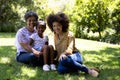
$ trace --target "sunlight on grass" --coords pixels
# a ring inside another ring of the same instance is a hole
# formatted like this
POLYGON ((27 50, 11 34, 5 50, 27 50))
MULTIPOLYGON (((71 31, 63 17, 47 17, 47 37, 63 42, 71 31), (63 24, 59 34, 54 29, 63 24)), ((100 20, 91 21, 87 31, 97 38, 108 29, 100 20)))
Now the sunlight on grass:
POLYGON ((65 80, 71 80, 71 79, 70 75, 66 75, 65 78, 65 80))
POLYGON ((97 56, 96 54, 90 55, 92 54, 86 54, 84 55, 85 61, 89 61, 87 62, 92 61, 95 63, 96 62, 102 62, 97 58, 101 58, 101 56, 97 56))
MULTIPOLYGON (((106 55, 108 54, 105 53, 101 54, 93 54, 95 53, 91 54, 93 53, 89 54, 90 53, 84 55, 85 61, 90 62, 90 61, 96 63, 101 63, 102 61, 106 62, 110 60, 111 60, 111 58, 115 57, 111 54, 106 55)), ((99 51, 98 53, 100 53, 99 51)))
POLYGON ((22 67, 21 70, 21 72, 22 70, 21 75, 26 75, 30 77, 34 77, 36 75, 36 71, 30 68, 26 67, 22 67))
POLYGON ((14 45, 15 38, 0 38, 0 46, 5 46, 14 45))
POLYGON ((6 57, 1 57, 0 62, 1 63, 5 63, 3 64, 7 63, 10 63, 10 59, 6 57))
POLYGON ((108 76, 108 80, 115 80, 120 80, 119 76, 114 76, 114 79, 113 78, 113 76, 108 76))
POLYGON ((72 75, 68 74, 64 75, 64 79, 67 80, 86 80, 84 76, 82 76, 81 72, 79 77, 79 75, 72 75))
POLYGON ((85 50, 89 51, 93 50, 98 51, 105 48, 109 46, 110 47, 120 47, 120 45, 116 45, 102 42, 94 41, 90 40, 80 39, 76 38, 76 47, 80 50, 85 50))

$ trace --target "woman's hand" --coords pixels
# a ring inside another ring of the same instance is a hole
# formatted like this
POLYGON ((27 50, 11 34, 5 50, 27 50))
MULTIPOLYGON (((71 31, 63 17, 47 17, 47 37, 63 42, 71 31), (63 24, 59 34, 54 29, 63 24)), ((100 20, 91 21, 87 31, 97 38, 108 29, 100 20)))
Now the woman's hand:
POLYGON ((34 51, 34 53, 36 56, 37 57, 41 56, 40 55, 40 51, 34 51))
POLYGON ((41 55, 40 52, 41 51, 38 51, 33 48, 32 49, 32 50, 35 55, 35 56, 39 57, 41 55))
POLYGON ((64 54, 67 54, 65 52, 61 54, 59 58, 59 61, 63 59, 66 59, 68 57, 64 54))
POLYGON ((38 57, 39 57, 44 54, 42 53, 44 52, 37 51, 36 50, 34 54, 38 57))

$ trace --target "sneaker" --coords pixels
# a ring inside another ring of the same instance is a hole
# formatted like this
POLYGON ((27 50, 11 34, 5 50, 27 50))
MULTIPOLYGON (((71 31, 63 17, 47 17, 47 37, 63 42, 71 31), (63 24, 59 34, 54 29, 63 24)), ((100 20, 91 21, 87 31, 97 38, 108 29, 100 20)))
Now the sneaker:
POLYGON ((99 73, 97 70, 93 69, 89 69, 89 72, 88 72, 91 76, 95 77, 98 77, 99 73))
POLYGON ((51 70, 56 70, 56 66, 53 64, 50 65, 51 70))
POLYGON ((43 70, 46 71, 50 71, 50 66, 46 64, 44 65, 43 66, 43 70))

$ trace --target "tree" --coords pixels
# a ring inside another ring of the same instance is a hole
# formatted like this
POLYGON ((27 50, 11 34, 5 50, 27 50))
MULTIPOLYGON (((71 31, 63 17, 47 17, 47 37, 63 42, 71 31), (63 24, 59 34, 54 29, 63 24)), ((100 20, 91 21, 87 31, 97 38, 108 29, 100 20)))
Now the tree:
POLYGON ((81 1, 81 2, 78 0, 76 3, 77 7, 78 8, 74 10, 76 11, 80 11, 76 13, 77 16, 76 20, 77 19, 75 22, 75 24, 80 25, 76 27, 77 34, 76 37, 81 37, 77 35, 79 35, 78 32, 79 31, 83 32, 84 29, 87 29, 87 32, 93 31, 91 32, 95 33, 93 32, 98 32, 99 34, 99 39, 103 38, 102 37, 101 32, 105 30, 103 29, 107 29, 105 28, 108 27, 109 23, 109 11, 107 7, 103 1, 96 0, 98 1, 91 0, 87 2, 85 2, 81 1), (83 10, 80 10, 81 9, 83 10))
POLYGON ((7 31, 14 31, 14 28, 12 28, 14 23, 14 21, 18 20, 19 17, 17 13, 12 10, 12 5, 13 1, 9 0, 0 0, 0 23, 1 27, 0 25, 0 31, 6 32, 7 31))
POLYGON ((117 30, 116 31, 115 35, 116 33, 117 35, 120 34, 120 1, 119 1, 116 6, 117 6, 113 11, 111 16, 112 20, 113 29, 117 30))
POLYGON ((21 22, 20 19, 21 18, 19 14, 18 13, 17 8, 20 4, 20 6, 29 7, 25 4, 32 4, 32 0, 0 0, 0 23, 1 27, 0 25, 0 31, 3 32, 14 32, 15 31, 15 27, 18 26, 18 22, 21 22))

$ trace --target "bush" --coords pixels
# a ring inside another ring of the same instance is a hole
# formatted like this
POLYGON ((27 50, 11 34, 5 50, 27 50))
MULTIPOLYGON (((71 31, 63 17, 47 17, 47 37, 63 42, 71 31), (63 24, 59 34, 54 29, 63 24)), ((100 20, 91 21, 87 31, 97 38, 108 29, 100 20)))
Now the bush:
POLYGON ((6 22, 2 24, 0 24, 1 25, 0 28, 0 32, 16 32, 17 30, 25 25, 25 22, 21 21, 17 22, 16 21, 16 25, 15 23, 6 22))
POLYGON ((15 32, 15 28, 14 24, 6 22, 6 23, 1 24, 0 28, 0 32, 15 32))
POLYGON ((110 43, 116 44, 120 44, 120 34, 115 35, 117 34, 113 34, 111 38, 110 43))

